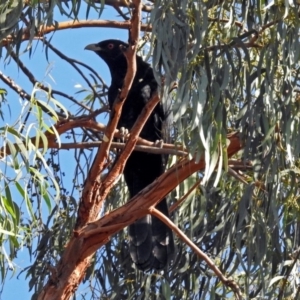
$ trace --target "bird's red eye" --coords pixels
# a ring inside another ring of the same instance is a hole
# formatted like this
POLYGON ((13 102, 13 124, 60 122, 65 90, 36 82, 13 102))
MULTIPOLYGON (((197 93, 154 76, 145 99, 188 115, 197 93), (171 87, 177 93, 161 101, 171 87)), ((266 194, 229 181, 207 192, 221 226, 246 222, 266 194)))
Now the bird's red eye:
POLYGON ((107 45, 108 50, 109 49, 113 49, 114 48, 114 44, 112 43, 111 43, 107 45))

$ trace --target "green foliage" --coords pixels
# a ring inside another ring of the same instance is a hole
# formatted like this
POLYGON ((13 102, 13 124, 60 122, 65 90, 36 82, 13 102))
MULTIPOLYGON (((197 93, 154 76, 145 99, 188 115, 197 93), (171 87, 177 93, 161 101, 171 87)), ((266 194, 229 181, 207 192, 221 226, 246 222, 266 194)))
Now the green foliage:
MULTIPOLYGON (((178 82, 177 90, 173 91, 172 107, 174 116, 173 133, 174 143, 182 144, 197 161, 203 156, 206 163, 205 169, 179 184, 169 196, 171 205, 185 196, 197 181, 202 181, 172 215, 172 220, 195 244, 211 258, 224 275, 236 281, 246 299, 286 299, 299 297, 299 192, 300 142, 299 60, 300 56, 299 33, 299 4, 289 1, 270 2, 266 1, 199 1, 179 0, 175 1, 157 0, 151 7, 151 13, 143 13, 143 20, 152 24, 152 33, 143 36, 144 50, 149 52, 158 82, 165 78, 163 90, 164 100, 174 80, 178 82), (244 148, 230 160, 227 156, 228 139, 226 134, 239 131, 244 148)), ((94 151, 77 149, 69 152, 76 163, 73 182, 64 183, 63 176, 69 170, 60 159, 60 152, 54 149, 49 150, 45 132, 56 132, 53 124, 59 120, 90 113, 105 106, 107 87, 92 66, 87 71, 91 74, 74 98, 68 97, 72 104, 68 111, 60 97, 55 98, 50 88, 46 91, 40 83, 35 83, 29 102, 23 104, 19 119, 14 123, 0 127, 1 143, 9 153, 1 158, 0 223, 0 240, 1 244, 0 267, 2 279, 6 277, 9 268, 14 268, 13 261, 21 247, 25 246, 34 262, 24 270, 29 281, 29 285, 36 295, 47 281, 49 272, 48 264, 56 264, 74 227, 79 194, 94 157, 94 151), (42 209, 43 204, 48 212, 46 218, 42 209), (30 138, 36 136, 34 144, 30 138)), ((81 298, 100 299, 233 299, 233 292, 221 283, 209 266, 181 241, 177 240, 177 251, 172 269, 167 272, 142 273, 135 269, 128 254, 127 234, 125 230, 112 238, 96 255, 84 279, 90 289, 81 291, 81 298)), ((12 49, 19 53, 23 31, 19 23, 21 14, 30 21, 27 29, 30 33, 27 49, 32 56, 33 35, 41 25, 55 24, 57 11, 71 20, 78 19, 79 12, 84 10, 87 18, 93 10, 100 15, 107 5, 102 1, 85 6, 83 1, 51 1, 41 3, 37 1, 2 1, 0 7, 0 41, 10 37, 12 49)), ((128 200, 124 183, 121 179, 108 196, 104 213, 122 205, 128 200)), ((70 139, 76 144, 98 140, 103 137, 97 133, 84 129, 68 131, 63 137, 63 143, 70 139)), ((7 119, 2 107, 8 107, 6 88, 0 88, 0 112, 2 120, 7 119)), ((73 66, 79 64, 70 58, 69 63, 73 66)), ((174 157, 169 159, 174 163, 178 160, 174 157)), ((55 51, 49 45, 47 51, 55 51)))
MULTIPOLYGON (((38 208, 44 201, 50 214, 53 210, 52 205, 52 199, 58 200, 60 193, 60 188, 52 171, 49 167, 49 163, 45 160, 44 155, 47 151, 48 143, 44 133, 54 127, 51 120, 41 109, 41 105, 48 110, 48 112, 54 111, 51 107, 51 97, 49 103, 43 104, 43 100, 37 100, 33 90, 31 101, 23 104, 20 108, 21 113, 18 119, 12 126, 8 125, 0 128, 1 147, 1 169, 0 173, 1 185, 0 195, 1 245, 4 254, 1 258, 1 271, 3 281, 7 273, 7 267, 11 270, 15 269, 13 261, 17 257, 17 252, 25 246, 31 245, 32 241, 32 236, 39 234, 41 216, 38 208), (55 198, 50 188, 51 182, 57 195, 55 198), (25 124, 28 119, 28 114, 34 117, 29 124, 25 124), (36 140, 34 141, 29 138, 32 135, 36 135, 36 140), (37 197, 37 204, 32 200, 37 197), (5 249, 10 250, 7 254, 5 249)), ((57 113, 52 113, 54 118, 57 113)))

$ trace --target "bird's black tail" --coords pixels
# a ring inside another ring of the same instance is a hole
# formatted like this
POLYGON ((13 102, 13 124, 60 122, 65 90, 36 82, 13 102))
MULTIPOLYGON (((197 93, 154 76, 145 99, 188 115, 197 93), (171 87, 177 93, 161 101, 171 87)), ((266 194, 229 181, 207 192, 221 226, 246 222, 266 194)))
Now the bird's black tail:
MULTIPOLYGON (((167 266, 174 254, 174 243, 172 231, 162 221, 155 217, 147 214, 146 216, 138 220, 133 224, 129 226, 130 248, 129 248, 131 257, 138 268, 144 271, 152 269, 160 270, 167 266)), ((166 215, 168 215, 166 199, 163 199, 156 208, 166 215)))
MULTIPOLYGON (((152 269, 160 270, 167 266, 171 259, 174 253, 174 243, 172 230, 156 217, 150 215, 146 215, 129 226, 129 233, 130 243, 129 248, 132 259, 138 268, 144 271, 152 269)), ((161 164, 162 157, 159 155, 137 152, 133 152, 127 162, 124 171, 125 180, 128 186, 131 198, 152 182, 162 173, 161 164), (156 168, 156 166, 160 166, 160 168, 156 168)), ((155 207, 160 211, 168 217, 168 209, 166 199, 164 199, 155 207)))

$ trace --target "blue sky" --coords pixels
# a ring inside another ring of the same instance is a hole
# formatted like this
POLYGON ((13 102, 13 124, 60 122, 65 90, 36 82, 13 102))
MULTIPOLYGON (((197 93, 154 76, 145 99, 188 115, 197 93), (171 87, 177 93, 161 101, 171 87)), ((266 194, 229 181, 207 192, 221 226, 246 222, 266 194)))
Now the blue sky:
MULTIPOLYGON (((79 28, 56 32, 52 38, 51 43, 66 55, 83 62, 91 66, 98 71, 100 75, 109 86, 110 81, 110 77, 108 69, 105 63, 93 53, 89 51, 85 51, 84 47, 89 44, 98 42, 102 40, 113 38, 128 41, 128 31, 123 29, 95 28, 79 28)), ((51 85, 53 89, 61 90, 73 96, 80 101, 83 94, 75 95, 78 90, 75 86, 79 84, 87 88, 85 83, 77 72, 67 63, 63 61, 49 49, 49 62, 47 62, 44 47, 40 41, 33 41, 33 54, 30 58, 28 53, 21 54, 21 59, 30 69, 38 80, 44 83, 51 85)), ((19 252, 16 262, 17 267, 16 274, 10 279, 6 280, 2 294, 0 296, 0 300, 8 300, 19 299, 26 300, 31 298, 31 294, 28 290, 28 281, 25 281, 25 272, 17 280, 16 275, 24 268, 31 264, 27 253, 27 249, 19 252)), ((17 67, 13 61, 8 64, 4 63, 5 52, 0 62, 4 73, 9 76, 29 93, 32 91, 32 85, 27 78, 17 67)), ((6 122, 8 123, 14 121, 18 116, 21 106, 19 97, 15 92, 10 90, 0 81, 0 87, 7 88, 8 92, 7 98, 12 112, 10 120, 8 111, 5 112, 6 122)), ((103 11, 101 18, 106 20, 117 19, 117 12, 113 9, 109 7, 103 11)), ((73 164, 68 158, 68 151, 62 151, 62 157, 67 158, 62 160, 67 164, 73 164)), ((54 17, 58 22, 67 20, 67 17, 62 17, 57 10, 54 17)), ((82 4, 79 19, 85 19, 86 9, 84 4, 82 4)), ((88 19, 98 19, 98 14, 91 14, 88 19)), ((26 40, 22 45, 23 49, 28 45, 26 40)), ((70 184, 72 184, 72 172, 70 178, 70 184)), ((72 104, 68 101, 68 105, 72 104)), ((50 38, 51 34, 47 36, 50 38)))

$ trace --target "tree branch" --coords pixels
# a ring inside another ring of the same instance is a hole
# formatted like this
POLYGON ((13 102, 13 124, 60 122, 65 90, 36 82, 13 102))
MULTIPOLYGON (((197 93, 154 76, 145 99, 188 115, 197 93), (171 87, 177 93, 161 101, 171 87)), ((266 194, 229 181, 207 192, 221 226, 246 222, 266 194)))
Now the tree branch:
MULTIPOLYGON (((67 245, 62 257, 56 268, 59 277, 49 281, 40 295, 38 299, 68 299, 73 293, 83 276, 90 258, 94 253, 98 249, 108 241, 110 236, 121 230, 139 218, 149 213, 149 208, 156 205, 162 199, 181 182, 193 173, 204 169, 205 165, 203 157, 199 162, 192 160, 185 159, 178 163, 163 174, 159 178, 121 207, 111 212, 100 219, 89 224, 76 231, 70 241, 67 245)), ((229 136, 230 143, 227 150, 229 158, 242 148, 238 134, 229 136)))
POLYGON ((149 209, 149 213, 157 217, 176 233, 178 237, 196 253, 200 259, 205 261, 209 267, 216 275, 222 282, 225 285, 231 288, 235 295, 236 295, 236 299, 242 300, 243 298, 240 289, 238 285, 235 281, 224 276, 224 275, 221 271, 215 264, 213 260, 212 260, 191 241, 171 220, 154 207, 150 207, 149 209))
POLYGON ((139 35, 140 31, 139 28, 141 17, 140 8, 141 10, 141 4, 140 0, 135 0, 135 8, 133 9, 131 21, 132 25, 129 31, 129 39, 130 41, 129 46, 124 53, 127 60, 127 70, 122 89, 113 106, 111 113, 111 118, 106 128, 104 135, 103 142, 100 147, 90 171, 88 174, 86 183, 82 195, 82 200, 79 207, 76 228, 79 228, 97 217, 106 196, 119 174, 113 173, 106 178, 105 184, 100 182, 100 174, 105 169, 107 162, 108 164, 109 151, 119 119, 121 115, 123 105, 127 97, 136 73, 136 55, 139 35))
MULTIPOLYGON (((109 150, 118 121, 121 114, 122 107, 133 82, 136 70, 136 60, 137 42, 139 37, 141 16, 141 0, 135 0, 133 3, 134 5, 131 22, 130 33, 130 46, 126 52, 128 67, 121 93, 115 102, 112 111, 112 117, 106 129, 103 142, 97 154, 93 164, 85 182, 77 217, 76 228, 80 229, 88 223, 94 221, 98 216, 105 198, 113 182, 109 185, 104 187, 100 180, 100 174, 105 169, 105 165, 108 159, 109 150)), ((50 299, 69 299, 74 293, 82 279, 94 253, 98 249, 93 247, 94 251, 90 251, 88 255, 79 257, 78 255, 82 253, 81 249, 85 241, 79 237, 79 239, 74 235, 65 250, 56 268, 58 277, 54 279, 50 278, 47 284, 43 289, 38 298, 43 300, 50 299)))
MULTIPOLYGON (((119 22, 121 21, 101 20, 74 20, 57 23, 55 25, 45 26, 38 27, 34 39, 42 39, 45 35, 56 31, 69 29, 94 27, 97 28, 111 28, 126 29, 130 29, 132 25, 130 20, 126 21, 119 22)), ((14 36, 9 35, 1 41, 2 46, 5 46, 9 44, 14 41, 14 36)), ((22 35, 22 41, 29 40, 30 38, 30 30, 25 28, 22 35)), ((141 24, 140 27, 142 31, 146 31, 151 32, 152 30, 152 26, 148 24, 141 24)))
MULTIPOLYGON (((203 156, 198 163, 195 159, 188 160, 187 158, 180 161, 159 177, 158 179, 148 186, 135 196, 128 202, 121 207, 111 212, 103 217, 99 220, 89 224, 85 227, 77 231, 77 235, 85 238, 90 237, 103 230, 104 227, 120 224, 118 231, 107 231, 110 235, 114 234, 143 216, 149 213, 149 208, 156 205, 170 192, 180 183, 194 173, 203 170, 206 165, 203 156)), ((230 143, 227 149, 228 157, 230 157, 242 149, 242 145, 237 134, 229 136, 230 143)))
MULTIPOLYGON (((100 132, 105 132, 106 128, 104 124, 96 122, 94 119, 94 117, 104 110, 101 109, 96 111, 89 115, 72 118, 67 120, 63 120, 55 125, 54 126, 58 134, 61 135, 72 129, 79 128, 91 129, 100 132)), ((139 137, 137 137, 136 147, 135 145, 133 149, 139 151, 160 154, 169 154, 173 155, 184 156, 188 154, 188 151, 182 147, 178 145, 168 144, 164 143, 163 145, 158 147, 155 142, 149 141, 139 137)), ((45 137, 47 138, 48 148, 51 149, 87 149, 93 147, 99 147, 104 141, 85 142, 79 143, 60 143, 56 142, 56 135, 52 132, 44 132, 45 137)), ((3 146, 0 150, 0 158, 4 157, 11 154, 9 147, 3 146)), ((124 149, 126 144, 118 142, 112 142, 111 147, 119 149, 124 149)), ((115 138, 124 138, 124 137, 117 128, 112 136, 115 138)), ((30 140, 32 144, 36 145, 36 137, 32 137, 30 140)), ((38 148, 42 148, 45 146, 41 140, 38 148)), ((128 141, 130 139, 130 135, 125 136, 125 141, 128 141)), ((16 143, 14 145, 18 150, 18 144, 16 143)), ((1 79, 1 72, 0 77, 1 79)))

